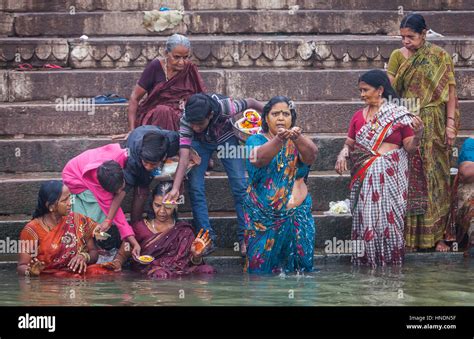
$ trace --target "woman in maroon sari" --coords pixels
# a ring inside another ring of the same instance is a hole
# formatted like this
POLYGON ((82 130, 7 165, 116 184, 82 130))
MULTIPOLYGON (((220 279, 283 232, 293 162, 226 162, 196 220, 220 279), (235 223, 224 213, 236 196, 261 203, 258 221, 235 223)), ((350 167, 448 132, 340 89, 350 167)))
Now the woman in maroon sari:
MULTIPOLYGON (((192 274, 214 274, 214 268, 203 263, 202 253, 210 246, 211 241, 207 232, 203 234, 202 230, 195 236, 191 224, 177 219, 177 205, 163 204, 163 196, 170 191, 173 186, 169 183, 160 183, 155 188, 153 192, 152 210, 149 214, 149 218, 140 221, 133 224, 134 231, 141 248, 141 255, 154 257, 153 261, 148 264, 143 264, 133 261, 132 269, 157 279, 167 279, 192 274)), ((126 257, 119 253, 112 263, 118 269, 123 263, 126 257)))
POLYGON ((128 118, 130 131, 139 126, 144 125, 155 125, 167 130, 178 131, 179 127, 179 121, 186 101, 192 94, 205 92, 205 88, 204 83, 195 65, 189 61, 191 51, 190 41, 185 37, 179 34, 175 34, 168 38, 166 45, 165 58, 152 61, 143 72, 141 77, 131 94, 128 111, 128 118), (148 94, 145 100, 139 103, 146 93, 148 94))

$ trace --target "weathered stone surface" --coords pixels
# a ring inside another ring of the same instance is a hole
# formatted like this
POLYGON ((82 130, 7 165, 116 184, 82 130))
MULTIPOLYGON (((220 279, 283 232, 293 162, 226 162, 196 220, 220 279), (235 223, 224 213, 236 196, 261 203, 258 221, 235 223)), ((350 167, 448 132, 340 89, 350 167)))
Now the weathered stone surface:
MULTIPOLYGON (((226 72, 227 93, 231 93, 236 97, 252 97, 262 100, 266 100, 275 95, 284 95, 299 101, 340 100, 349 100, 359 98, 359 92, 357 86, 358 78, 367 70, 315 70, 311 71, 307 70, 273 70, 265 72, 262 70, 233 70, 226 72)), ((460 99, 470 99, 474 98, 474 94, 472 80, 474 76, 474 69, 456 69, 456 75, 458 95, 460 99)))
POLYGON ((183 21, 172 29, 168 29, 161 32, 149 32, 143 25, 143 19, 144 13, 140 11, 135 12, 79 12, 73 15, 65 15, 61 13, 52 13, 18 14, 15 19, 15 33, 19 36, 56 36, 79 37, 84 34, 90 36, 99 35, 170 35, 174 33, 186 33, 186 27, 183 21))
MULTIPOLYGON (((140 76, 143 70, 55 70, 51 71, 10 72, 9 101, 49 100, 56 102, 57 99, 62 99, 65 95, 69 98, 90 98, 102 94, 115 93, 123 97, 128 98, 133 88, 140 76)), ((209 91, 224 92, 223 72, 217 71, 202 71, 202 75, 209 91)))
POLYGON ((10 38, 0 38, 0 67, 8 67, 12 68, 21 63, 29 63, 33 65, 33 67, 42 67, 44 64, 51 63, 65 67, 68 65, 69 47, 67 40, 63 39, 34 39, 28 38, 24 39, 10 38))
POLYGON ((0 4, 0 10, 11 12, 69 12, 67 13, 86 11, 143 11, 157 9, 161 7, 168 7, 174 9, 183 7, 183 0, 123 0, 119 1, 97 0, 3 0, 0 4))
POLYGON ((398 12, 402 9, 406 11, 419 10, 474 10, 474 4, 468 0, 424 0, 420 1, 406 0, 400 0, 395 3, 384 0, 328 0, 324 1, 318 0, 229 0, 222 1, 216 0, 171 0, 161 1, 157 0, 119 1, 93 0, 4 0, 0 5, 0 10, 19 12, 40 12, 44 11, 65 12, 71 11, 71 5, 77 11, 95 11, 99 10, 110 11, 131 11, 156 9, 164 6, 174 9, 183 8, 189 10, 256 9, 288 9, 296 5, 300 9, 341 10, 389 10, 398 12))
POLYGON ((13 35, 13 29, 14 17, 11 13, 0 12, 0 36, 9 36, 13 35))
POLYGON ((8 101, 8 91, 9 87, 8 82, 8 75, 9 73, 5 71, 0 71, 0 101, 8 101))
POLYGON ((36 139, 32 140, 24 139, 0 140, 0 171, 5 172, 60 172, 68 161, 79 154, 88 149, 99 147, 114 142, 109 139, 98 139, 86 138, 76 139, 72 138, 62 139, 36 139))
MULTIPOLYGON (((37 194, 40 186, 43 181, 55 179, 60 179, 60 173, 30 173, 26 174, 14 174, 16 175, 4 174, 0 174, 0 189, 4 198, 0 199, 0 214, 28 214, 32 212, 35 206, 37 194)), ((308 188, 313 198, 313 209, 316 211, 323 210, 327 210, 330 201, 345 200, 349 195, 349 175, 340 176, 332 172, 325 174, 325 172, 312 172, 309 177, 308 182, 308 188)), ((206 178, 206 192, 208 203, 209 211, 218 212, 234 211, 234 205, 227 177, 222 175, 216 175, 206 178)), ((130 195, 128 195, 122 206, 124 207, 124 211, 128 213, 131 204, 130 195)), ((186 193, 186 202, 182 209, 183 212, 190 211, 189 199, 186 193)))
MULTIPOLYGON (((351 217, 347 215, 339 216, 334 216, 314 215, 314 219, 316 227, 316 233, 315 244, 316 248, 324 248, 325 241, 330 240, 335 236, 338 240, 350 239, 351 221, 351 217)), ((232 212, 225 215, 211 214, 210 219, 212 226, 216 232, 217 236, 216 244, 218 248, 224 248, 233 249, 236 243, 238 243, 237 234, 237 221, 236 217, 232 212)), ((12 218, 0 217, 0 239, 5 239, 8 237, 11 239, 18 239, 21 229, 31 220, 25 216, 25 217, 12 218)), ((192 217, 189 212, 179 217, 183 220, 192 221, 192 217)))
MULTIPOLYGON (((59 138, 55 139, 50 137, 47 139, 18 139, 0 140, 0 172, 61 172, 68 160, 88 149, 99 147, 108 144, 118 142, 107 138, 59 138)), ((311 170, 318 171, 333 171, 337 156, 341 149, 345 140, 345 135, 318 135, 316 136, 310 136, 314 143, 318 145, 319 151, 317 160, 312 166, 311 170)), ((219 159, 216 152, 213 156, 215 162, 215 166, 214 170, 218 172, 224 172, 224 168, 219 159)), ((467 136, 461 136, 457 138, 456 146, 460 148, 467 136)))
POLYGON ((83 109, 76 111, 66 110, 68 111, 57 110, 56 104, 32 102, 34 103, 12 104, 0 105, 0 120, 3 122, 0 126, 0 135, 7 135, 57 135, 63 136, 86 135, 92 136, 122 134, 128 132, 127 111, 127 104, 96 105, 93 111, 91 110, 83 109))
MULTIPOLYGON (((275 95, 285 95, 297 101, 341 100, 339 101, 357 100, 359 96, 357 85, 358 77, 367 70, 279 70, 270 69, 246 70, 234 69, 232 70, 201 71, 209 91, 221 93, 236 97, 253 97, 259 100, 265 101, 275 95)), ((65 70, 22 72, 9 71, 9 101, 54 100, 65 96, 75 98, 84 98, 93 97, 99 94, 115 93, 128 98, 134 85, 141 74, 142 70, 65 70)), ((474 98, 473 82, 474 74, 474 68, 458 68, 456 74, 458 95, 461 100, 474 98)))
MULTIPOLYGON (((350 36, 344 35, 322 36, 279 36, 275 37, 261 36, 242 36, 191 37, 193 60, 199 67, 220 67, 224 68, 237 67, 285 67, 300 68, 304 67, 345 68, 383 68, 391 53, 383 53, 386 49, 391 51, 402 46, 399 37, 381 36, 350 36)), ((138 37, 130 39, 123 37, 113 37, 109 38, 92 38, 85 42, 69 41, 71 48, 70 65, 74 68, 143 67, 151 60, 163 54, 166 37, 151 38, 147 37, 138 37), (120 52, 113 58, 108 54, 109 49, 115 53, 120 52)), ((467 67, 472 66, 474 57, 474 39, 462 37, 431 38, 430 41, 448 50, 454 57, 456 67, 467 67)))
MULTIPOLYGON (((20 139, 0 140, 0 172, 61 172, 67 161, 86 150, 117 142, 108 138, 70 138, 54 139, 50 137, 47 139, 20 139)), ((313 166, 312 170, 332 170, 336 161, 336 157, 341 148, 345 138, 336 136, 330 137, 317 137, 312 140, 319 146, 319 154, 317 162, 313 166)), ((216 152, 213 157, 216 161, 215 171, 223 172, 225 170, 217 157, 216 152)))
MULTIPOLYGON (((0 119, 2 123, 0 130, 0 135, 54 135, 64 136, 68 135, 93 136, 121 134, 128 132, 127 111, 127 104, 101 105, 96 105, 94 115, 85 110, 79 111, 57 111, 54 104, 33 102, 31 103, 10 103, 0 105, 0 119)), ((349 122, 354 112, 363 107, 363 103, 359 102, 296 102, 298 115, 297 122, 298 126, 302 127, 305 133, 346 133, 349 122)), ((460 101, 461 119, 461 130, 474 130, 474 100, 460 101)))
MULTIPOLYGON (((343 10, 337 11, 299 10, 291 14, 288 10, 264 11, 220 11, 204 11, 186 12, 183 21, 175 27, 161 32, 148 32, 143 25, 143 12, 79 12, 73 15, 66 15, 59 13, 49 13, 17 14, 15 21, 15 33, 19 36, 80 36, 84 34, 92 36, 109 35, 167 35, 171 33, 202 34, 275 33, 284 34, 288 33, 317 34, 379 34, 398 35, 400 17, 397 11, 373 11, 343 10), (122 24, 127 21, 127 25, 122 24)), ((474 28, 470 25, 474 17, 474 11, 452 11, 450 12, 423 12, 429 26, 438 32, 453 35, 457 34, 472 35, 474 28)))
POLYGON ((400 0, 396 2, 397 3, 384 0, 328 0, 324 1, 320 0, 274 0, 270 1, 266 0, 229 0, 225 1, 211 0, 184 0, 184 5, 185 9, 195 10, 230 9, 290 9, 290 7, 296 6, 300 9, 340 10, 385 10, 398 11, 402 9, 405 11, 420 10, 426 11, 429 10, 465 10, 474 9, 474 5, 466 1, 461 1, 457 0, 451 1, 436 0, 432 1, 426 0, 422 1, 404 0, 400 0))

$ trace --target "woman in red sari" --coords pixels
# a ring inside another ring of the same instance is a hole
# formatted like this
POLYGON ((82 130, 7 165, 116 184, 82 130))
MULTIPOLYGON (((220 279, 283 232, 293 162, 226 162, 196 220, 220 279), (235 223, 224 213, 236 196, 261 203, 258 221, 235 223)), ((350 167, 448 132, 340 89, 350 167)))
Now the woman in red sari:
POLYGON ((185 37, 178 34, 173 34, 166 42, 165 58, 152 61, 143 72, 131 95, 129 104, 128 113, 129 127, 130 131, 139 126, 144 125, 155 125, 167 130, 175 131, 179 131, 179 123, 185 103, 190 96, 197 93, 205 92, 205 86, 196 66, 189 61, 191 50, 191 46, 189 40, 185 37), (145 100, 139 103, 146 93, 148 94, 145 100))
POLYGON ((75 277, 108 274, 112 272, 102 265, 96 265, 98 254, 93 238, 94 231, 98 224, 89 218, 77 213, 70 212, 70 193, 67 187, 60 181, 49 181, 42 184, 39 193, 37 206, 32 219, 24 228, 20 235, 20 239, 24 245, 24 250, 20 251, 17 269, 18 274, 22 276, 36 276, 47 274, 62 277, 75 277))
POLYGON ((372 70, 360 76, 359 85, 361 96, 367 106, 355 113, 351 121, 348 135, 343 149, 339 155, 335 169, 340 174, 347 169, 347 158, 351 158, 352 166, 351 196, 352 230, 352 241, 356 241, 356 248, 364 250, 353 254, 353 263, 372 266, 399 265, 403 260, 405 244, 404 239, 404 219, 407 207, 408 183, 408 153, 414 152, 418 149, 423 131, 423 124, 419 118, 410 114, 406 108, 395 104, 396 95, 385 72, 378 70, 372 70))

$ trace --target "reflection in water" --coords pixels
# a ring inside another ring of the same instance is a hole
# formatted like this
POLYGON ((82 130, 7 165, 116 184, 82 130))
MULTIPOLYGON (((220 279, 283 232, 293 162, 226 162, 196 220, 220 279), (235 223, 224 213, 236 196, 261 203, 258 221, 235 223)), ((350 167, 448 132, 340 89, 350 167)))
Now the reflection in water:
POLYGON ((433 261, 412 261, 401 267, 387 267, 376 269, 337 264, 319 266, 319 271, 303 275, 272 275, 262 276, 220 273, 214 276, 185 277, 177 280, 159 281, 146 279, 129 271, 124 272, 120 275, 83 279, 61 279, 50 277, 32 278, 28 279, 18 278, 14 270, 0 270, 0 305, 61 305, 65 306, 134 305, 156 306, 165 305, 187 306, 191 305, 210 306, 238 305, 311 306, 335 306, 364 305, 371 306, 434 305, 445 306, 474 305, 474 295, 472 287, 474 260, 456 258, 451 260, 433 261))

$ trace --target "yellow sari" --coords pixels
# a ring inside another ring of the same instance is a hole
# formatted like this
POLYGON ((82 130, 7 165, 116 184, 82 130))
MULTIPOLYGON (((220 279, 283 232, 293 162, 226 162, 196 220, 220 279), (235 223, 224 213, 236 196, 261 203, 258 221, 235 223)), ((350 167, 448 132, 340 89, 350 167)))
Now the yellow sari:
MULTIPOLYGON (((425 127, 419 154, 410 157, 410 173, 424 180, 418 180, 416 185, 410 185, 410 190, 417 190, 423 193, 424 198, 417 208, 407 212, 405 231, 406 246, 410 248, 432 248, 439 241, 444 239, 447 219, 450 207, 450 193, 451 189, 450 178, 450 148, 445 143, 445 131, 447 119, 446 109, 449 98, 449 85, 455 85, 454 66, 450 55, 440 47, 426 41, 411 57, 403 61, 398 65, 389 62, 390 66, 389 73, 395 74, 394 87, 400 97, 418 103, 410 108, 412 112, 419 115, 423 122, 425 127), (417 171, 421 172, 417 176, 417 171)), ((460 115, 456 97, 455 123, 458 128, 460 115)), ((416 194, 409 194, 409 196, 416 196, 416 194)))

